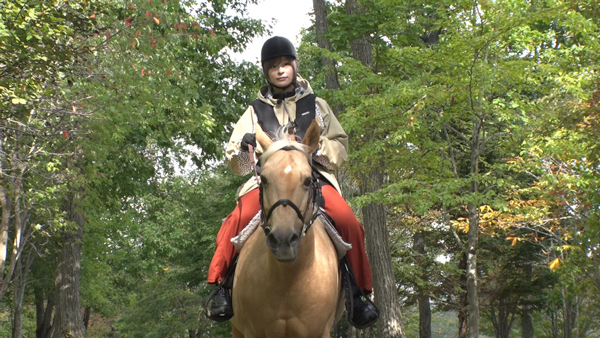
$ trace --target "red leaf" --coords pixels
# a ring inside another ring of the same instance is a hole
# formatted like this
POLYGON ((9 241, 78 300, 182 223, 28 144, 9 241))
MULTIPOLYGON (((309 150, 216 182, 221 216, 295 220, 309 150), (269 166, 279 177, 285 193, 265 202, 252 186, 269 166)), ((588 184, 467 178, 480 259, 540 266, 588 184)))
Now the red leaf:
POLYGON ((127 18, 125 21, 127 27, 129 27, 131 24, 129 20, 127 18))
POLYGON ((200 29, 200 27, 197 23, 193 22, 192 24, 194 28, 195 27, 196 29, 200 29))
POLYGON ((106 34, 106 38, 107 40, 110 39, 111 35, 110 32, 107 31, 106 34))
POLYGON ((62 134, 64 139, 67 139, 69 135, 68 131, 66 129, 64 130, 63 130, 62 134))
POLYGON ((151 48, 154 48, 156 46, 157 40, 155 39, 151 39, 151 48))
POLYGON ((94 13, 90 15, 90 19, 91 17, 92 19, 96 17, 96 14, 94 13))
POLYGON ((145 16, 147 17, 151 17, 152 15, 152 13, 150 11, 146 11, 145 16))
POLYGON ((187 30, 188 28, 186 24, 184 23, 182 24, 181 24, 184 30, 187 30))
POLYGON ((152 2, 152 0, 148 0, 148 4, 151 4, 152 2))
POLYGON ((133 10, 137 9, 134 7, 136 6, 134 6, 131 4, 129 4, 128 7, 133 10))
POLYGON ((153 73, 152 72, 151 70, 148 70, 148 73, 149 75, 153 73))
POLYGON ((142 69, 141 71, 141 75, 144 76, 145 76, 145 69, 142 69))
POLYGON ((209 29, 210 34, 213 36, 215 36, 216 35, 212 29, 209 29))
POLYGON ((96 33, 93 34, 94 38, 98 36, 98 33, 94 32, 96 33))
POLYGON ((167 75, 171 75, 172 73, 172 71, 171 70, 167 70, 166 73, 167 75))
POLYGON ((198 35, 194 33, 193 36, 194 39, 197 40, 198 40, 198 35))

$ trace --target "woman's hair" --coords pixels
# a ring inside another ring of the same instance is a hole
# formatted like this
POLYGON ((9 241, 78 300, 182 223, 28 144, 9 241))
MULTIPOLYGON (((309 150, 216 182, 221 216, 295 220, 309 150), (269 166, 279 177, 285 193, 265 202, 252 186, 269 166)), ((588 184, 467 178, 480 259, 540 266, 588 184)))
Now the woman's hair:
POLYGON ((293 67, 295 72, 297 72, 298 64, 298 60, 290 56, 281 56, 266 60, 263 64, 263 68, 265 71, 265 75, 267 75, 267 70, 271 68, 274 64, 281 62, 284 58, 290 59, 292 62, 293 67))

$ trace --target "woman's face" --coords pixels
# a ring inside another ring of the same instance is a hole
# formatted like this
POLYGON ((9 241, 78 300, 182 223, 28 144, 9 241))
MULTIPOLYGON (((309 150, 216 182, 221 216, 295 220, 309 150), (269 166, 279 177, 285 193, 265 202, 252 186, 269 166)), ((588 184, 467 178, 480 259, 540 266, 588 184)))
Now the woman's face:
POLYGON ((270 65, 269 69, 267 70, 269 81, 277 88, 275 89, 282 88, 287 89, 291 86, 294 79, 294 69, 293 65, 294 59, 289 57, 282 57, 277 59, 274 63, 270 65))

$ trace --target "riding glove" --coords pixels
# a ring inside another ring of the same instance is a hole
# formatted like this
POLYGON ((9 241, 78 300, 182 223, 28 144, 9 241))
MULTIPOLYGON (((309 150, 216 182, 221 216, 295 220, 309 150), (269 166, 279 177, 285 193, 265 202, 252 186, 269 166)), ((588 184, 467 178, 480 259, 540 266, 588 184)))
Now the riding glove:
POLYGON ((241 143, 240 148, 241 146, 241 150, 246 151, 246 152, 249 151, 248 145, 252 145, 255 149, 257 144, 256 142, 256 138, 255 134, 247 133, 243 136, 241 143))

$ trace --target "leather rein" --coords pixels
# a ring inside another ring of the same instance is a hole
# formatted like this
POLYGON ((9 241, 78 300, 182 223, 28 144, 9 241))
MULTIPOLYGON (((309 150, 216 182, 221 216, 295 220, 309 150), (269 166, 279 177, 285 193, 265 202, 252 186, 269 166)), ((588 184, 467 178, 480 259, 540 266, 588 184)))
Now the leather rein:
MULTIPOLYGON (((272 214, 275 209, 280 206, 290 206, 295 211, 297 216, 303 223, 302 235, 304 237, 320 213, 320 209, 323 199, 319 180, 315 175, 312 169, 310 196, 303 213, 297 205, 292 201, 288 199, 279 199, 265 212, 263 197, 263 185, 258 175, 256 167, 254 150, 250 144, 249 146, 249 151, 252 155, 253 159, 252 164, 257 182, 259 183, 259 201, 261 208, 261 226, 266 235, 268 236, 271 230, 269 226, 266 225, 272 214), (313 206, 313 215, 310 220, 306 221, 306 215, 308 212, 311 205, 313 206)), ((286 151, 295 150, 299 150, 291 146, 287 146, 280 149, 286 151)))

